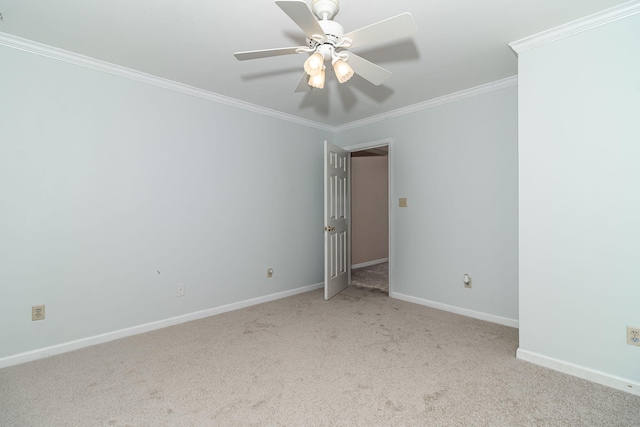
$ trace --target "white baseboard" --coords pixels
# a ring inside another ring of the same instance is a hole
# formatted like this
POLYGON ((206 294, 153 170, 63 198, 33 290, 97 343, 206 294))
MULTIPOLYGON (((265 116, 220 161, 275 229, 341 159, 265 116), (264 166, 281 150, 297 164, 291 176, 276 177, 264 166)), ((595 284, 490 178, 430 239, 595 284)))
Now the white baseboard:
POLYGON ((517 358, 528 362, 554 370, 577 377, 616 389, 640 396, 640 383, 632 380, 612 375, 568 362, 560 360, 519 348, 516 353, 517 358))
POLYGON ((107 342, 191 321, 271 301, 322 288, 324 284, 320 283, 251 299, 213 308, 153 322, 94 336, 56 345, 2 358, 0 358, 0 369, 68 352, 82 348, 107 342))
POLYGON ((466 316, 499 324, 511 327, 518 328, 520 324, 518 320, 502 317, 458 307, 432 301, 410 296, 403 294, 394 292, 390 293, 390 297, 442 310, 466 316))
POLYGON ((389 260, 389 258, 382 258, 384 259, 380 259, 361 263, 357 264, 351 266, 351 269, 355 269, 379 264, 390 261, 389 260))

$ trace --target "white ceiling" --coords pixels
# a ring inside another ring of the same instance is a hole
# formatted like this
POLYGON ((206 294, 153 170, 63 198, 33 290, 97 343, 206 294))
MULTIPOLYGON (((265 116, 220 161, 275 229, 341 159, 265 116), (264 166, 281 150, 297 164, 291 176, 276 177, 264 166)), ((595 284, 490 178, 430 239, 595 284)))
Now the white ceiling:
POLYGON ((0 0, 0 31, 168 79, 274 110, 333 126, 338 126, 516 75, 517 60, 508 43, 622 3, 624 0, 343 0, 336 18, 348 32, 404 12, 413 13, 419 33, 412 39, 393 44, 354 49, 355 53, 393 72, 392 77, 381 86, 375 86, 357 76, 344 84, 338 84, 334 76, 328 74, 325 89, 304 93, 293 93, 301 75, 305 55, 293 55, 239 62, 233 57, 233 52, 304 45, 304 35, 297 25, 271 0, 0 0))

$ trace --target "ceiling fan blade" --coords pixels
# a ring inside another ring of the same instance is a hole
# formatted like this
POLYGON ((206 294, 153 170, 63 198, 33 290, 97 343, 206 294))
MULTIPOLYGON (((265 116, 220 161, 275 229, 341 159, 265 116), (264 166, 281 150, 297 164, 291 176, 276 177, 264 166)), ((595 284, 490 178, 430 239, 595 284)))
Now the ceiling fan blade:
POLYGON ((417 31, 417 27, 411 14, 407 12, 391 18, 370 25, 351 32, 344 35, 342 39, 347 38, 352 41, 350 48, 357 47, 365 44, 372 45, 388 42, 412 36, 417 31))
POLYGON ((308 83, 309 77, 307 73, 305 72, 302 77, 295 90, 295 92, 308 92, 312 90, 312 88, 308 83))
POLYGON ((381 84, 389 78, 392 74, 391 72, 369 61, 350 52, 349 53, 349 57, 347 62, 352 68, 354 72, 377 86, 381 84))
POLYGON ((314 35, 320 35, 324 37, 325 33, 315 17, 307 5, 304 1, 276 1, 276 3, 305 33, 308 38, 310 38, 314 35))
POLYGON ((306 50, 306 47, 302 46, 292 47, 271 49, 239 52, 234 53, 234 56, 240 61, 244 60, 248 60, 261 58, 270 57, 293 54, 298 53, 297 50, 301 48, 306 50))

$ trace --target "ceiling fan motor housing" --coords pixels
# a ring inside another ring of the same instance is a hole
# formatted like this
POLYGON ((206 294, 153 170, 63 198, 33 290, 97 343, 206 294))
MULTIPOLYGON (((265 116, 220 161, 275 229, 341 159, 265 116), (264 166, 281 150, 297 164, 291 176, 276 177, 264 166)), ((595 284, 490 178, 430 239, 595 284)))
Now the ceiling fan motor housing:
POLYGON ((339 0, 312 0, 311 4, 311 8, 314 14, 321 20, 330 20, 338 13, 339 9, 339 0))
POLYGON ((343 27, 338 22, 325 20, 323 21, 318 21, 323 30, 326 36, 328 42, 334 45, 336 45, 341 37, 344 35, 344 31, 343 27))
POLYGON ((317 21, 323 30, 324 34, 323 41, 311 38, 307 38, 307 44, 310 48, 314 49, 318 46, 324 44, 329 44, 335 47, 337 45, 344 34, 344 30, 342 26, 338 23, 334 21, 327 20, 317 21))

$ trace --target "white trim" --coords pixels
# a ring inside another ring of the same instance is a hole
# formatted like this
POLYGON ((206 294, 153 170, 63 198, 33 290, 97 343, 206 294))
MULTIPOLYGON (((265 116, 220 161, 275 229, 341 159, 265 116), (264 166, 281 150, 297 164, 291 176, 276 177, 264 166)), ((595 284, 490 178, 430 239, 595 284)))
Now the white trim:
POLYGON ((331 132, 336 131, 333 126, 328 125, 246 102, 156 76, 145 73, 58 48, 8 34, 0 31, 0 44, 12 48, 35 54, 128 79, 152 85, 177 92, 260 114, 318 129, 331 132))
POLYGON ((340 132, 364 126, 390 118, 401 116, 415 112, 433 108, 449 103, 488 93, 517 85, 517 76, 512 76, 507 78, 486 84, 467 89, 409 106, 401 108, 388 112, 361 120, 352 122, 335 128, 334 132, 340 132))
POLYGON ((517 328, 519 327, 519 321, 514 319, 507 318, 467 309, 427 300, 407 295, 393 292, 395 293, 390 293, 390 297, 426 306, 433 308, 458 314, 507 326, 517 328))
POLYGON ((439 106, 448 103, 517 85, 517 75, 454 93, 357 121, 345 124, 337 127, 267 108, 173 81, 110 63, 86 56, 5 33, 0 31, 0 44, 5 46, 91 69, 163 88, 177 92, 260 114, 321 130, 334 133, 356 128, 387 119, 439 106))
POLYGON ((320 283, 251 299, 217 307, 166 319, 115 331, 31 351, 6 357, 0 359, 0 368, 3 368, 32 361, 94 345, 100 344, 122 338, 140 334, 167 327, 244 308, 251 306, 284 298, 322 288, 324 284, 320 283))
POLYGON ((517 358, 531 363, 593 382, 636 395, 640 396, 640 382, 612 375, 568 362, 546 356, 519 348, 516 353, 517 358))
POLYGON ((562 25, 536 34, 513 42, 508 44, 517 55, 524 51, 574 35, 597 27, 635 14, 640 13, 640 1, 634 0, 604 10, 599 12, 570 22, 562 25))
POLYGON ((360 151, 370 149, 388 146, 390 147, 392 140, 391 138, 385 138, 379 140, 368 142, 356 144, 344 147, 342 148, 350 152, 360 151))
POLYGON ((351 266, 352 269, 367 267, 387 262, 389 261, 389 258, 382 258, 384 259, 380 259, 361 263, 354 265, 351 266))

